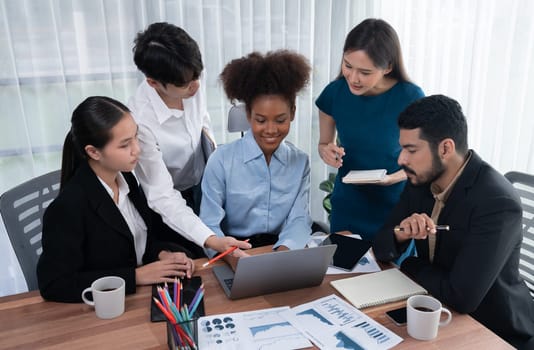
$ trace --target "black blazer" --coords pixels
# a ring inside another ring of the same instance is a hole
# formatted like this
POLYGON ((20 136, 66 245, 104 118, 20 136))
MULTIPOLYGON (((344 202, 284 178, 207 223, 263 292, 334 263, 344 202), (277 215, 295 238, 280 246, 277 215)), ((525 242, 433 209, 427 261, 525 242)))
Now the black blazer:
MULTIPOLYGON (((43 250, 37 266, 37 274, 40 292, 44 299, 63 302, 81 302, 81 292, 95 280, 104 276, 113 275, 122 277, 126 282, 126 293, 134 293, 136 289, 135 271, 137 262, 133 237, 121 213, 88 164, 84 163, 77 170, 45 212, 43 219, 42 244, 43 250)), ((159 252, 163 250, 181 251, 179 246, 155 240, 154 231, 173 231, 163 224, 160 216, 150 210, 135 178, 131 173, 123 173, 130 190, 128 196, 147 225, 147 243, 143 260, 145 264, 157 260, 159 252)))
MULTIPOLYGON (((519 255, 522 238, 522 209, 520 200, 511 184, 473 151, 471 158, 452 191, 440 215, 438 224, 450 225, 450 231, 438 232, 433 264, 429 262, 428 240, 416 240, 418 257, 407 258, 401 265, 401 269, 412 277, 435 297, 459 312, 468 313, 495 333, 515 346, 522 346, 529 338, 534 337, 534 302, 518 272, 519 255)), ((375 237, 373 249, 378 260, 387 261, 397 258, 409 243, 397 244, 393 232, 394 226, 413 213, 425 213, 430 216, 435 201, 428 186, 417 187, 407 183, 399 202, 390 215, 388 220, 375 237)))

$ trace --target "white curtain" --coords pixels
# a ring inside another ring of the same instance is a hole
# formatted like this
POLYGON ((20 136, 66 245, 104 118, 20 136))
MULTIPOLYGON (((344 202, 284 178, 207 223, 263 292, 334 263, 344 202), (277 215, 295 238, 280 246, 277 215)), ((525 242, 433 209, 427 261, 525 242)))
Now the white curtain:
MULTIPOLYGON (((457 99, 463 106, 469 122, 470 145, 501 172, 516 170, 534 173, 534 153, 531 147, 534 135, 534 99, 526 97, 534 92, 534 2, 527 0, 441 0, 240 0, 54 0, 42 1, 20 0, 0 0, 0 159, 0 193, 32 177, 59 168, 62 143, 68 127, 71 110, 84 98, 91 95, 107 95, 126 102, 142 78, 132 61, 132 41, 136 33, 152 22, 167 21, 182 27, 199 43, 208 75, 207 89, 209 109, 217 142, 225 143, 239 136, 226 133, 226 115, 229 105, 218 82, 218 75, 227 62, 255 50, 264 51, 287 47, 303 54, 313 63, 313 78, 309 88, 299 96, 296 119, 292 126, 289 139, 310 155, 312 170, 311 214, 316 220, 326 220, 321 202, 324 195, 317 187, 329 172, 317 155, 316 146, 319 134, 317 112, 313 102, 324 86, 339 73, 344 37, 352 27, 368 16, 386 19, 399 33, 409 76, 428 94, 442 93, 457 99)), ((0 295, 24 291, 26 286, 3 227, 0 231, 0 295)))

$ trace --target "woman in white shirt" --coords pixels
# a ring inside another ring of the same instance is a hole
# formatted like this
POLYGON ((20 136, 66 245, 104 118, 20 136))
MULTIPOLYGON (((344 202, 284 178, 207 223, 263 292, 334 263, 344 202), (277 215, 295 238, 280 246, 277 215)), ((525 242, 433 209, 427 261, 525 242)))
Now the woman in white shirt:
POLYGON ((179 234, 159 234, 160 239, 171 240, 187 248, 197 256, 203 255, 202 247, 211 248, 221 252, 233 246, 246 248, 251 246, 228 237, 224 238, 217 237, 197 216, 201 196, 200 183, 205 165, 205 161, 200 142, 203 129, 211 136, 209 116, 207 112, 204 91, 201 83, 204 79, 201 55, 197 44, 183 29, 168 23, 153 23, 144 31, 138 34, 135 40, 134 61, 146 78, 128 104, 139 126, 139 140, 141 149, 136 174, 146 194, 149 206, 161 215, 164 222, 179 234))

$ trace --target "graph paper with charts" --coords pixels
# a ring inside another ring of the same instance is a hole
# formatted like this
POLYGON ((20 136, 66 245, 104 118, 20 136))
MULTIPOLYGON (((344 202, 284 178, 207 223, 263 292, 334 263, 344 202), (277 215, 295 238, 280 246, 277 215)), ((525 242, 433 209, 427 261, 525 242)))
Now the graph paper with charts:
POLYGON ((285 349, 299 349, 313 346, 308 339, 298 330, 291 325, 288 321, 280 316, 280 312, 289 310, 289 306, 253 311, 200 317, 198 321, 198 335, 199 349, 215 349, 220 350, 241 349, 245 350, 264 349, 276 350, 285 349))
POLYGON ((364 349, 388 349, 400 343, 403 339, 337 296, 333 294, 319 299, 312 302, 300 305, 282 312, 281 315, 302 332, 317 346, 322 349, 349 349, 353 350, 364 349))

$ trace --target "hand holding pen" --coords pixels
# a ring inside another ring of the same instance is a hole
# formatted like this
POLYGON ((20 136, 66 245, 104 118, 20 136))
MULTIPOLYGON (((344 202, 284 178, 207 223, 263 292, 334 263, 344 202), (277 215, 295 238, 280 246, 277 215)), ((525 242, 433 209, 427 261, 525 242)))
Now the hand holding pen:
POLYGON ((336 146, 334 143, 319 143, 318 150, 320 156, 326 164, 336 168, 340 168, 343 163, 342 157, 346 154, 343 147, 336 146))
POLYGON ((399 225, 394 228, 394 232, 397 240, 401 241, 409 239, 426 239, 429 234, 435 234, 438 230, 445 231, 451 230, 450 229, 449 225, 436 225, 432 219, 428 215, 423 213, 424 214, 414 214, 407 218, 402 221, 399 225))
MULTIPOLYGON (((217 255, 202 265, 202 267, 205 267, 215 262, 225 256, 233 252, 237 249, 238 249, 238 246, 234 246, 217 255)), ((247 239, 243 241, 248 243, 249 239, 247 239)))

